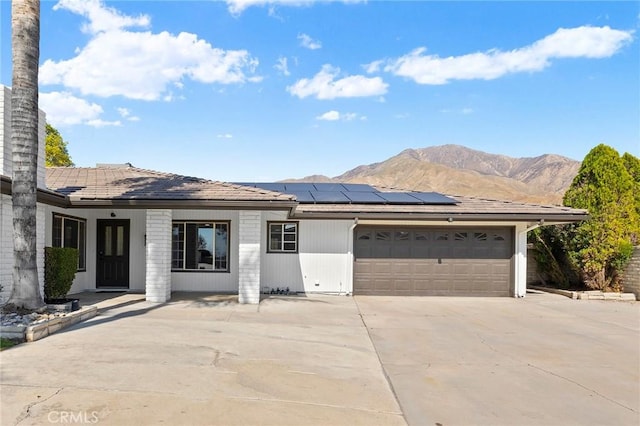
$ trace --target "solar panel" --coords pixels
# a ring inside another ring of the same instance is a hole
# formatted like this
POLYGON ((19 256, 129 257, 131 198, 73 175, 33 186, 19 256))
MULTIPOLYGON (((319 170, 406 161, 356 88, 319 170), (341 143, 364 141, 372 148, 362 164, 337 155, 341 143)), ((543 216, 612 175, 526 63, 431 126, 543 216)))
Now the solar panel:
POLYGON ((327 203, 344 204, 349 203, 372 204, 389 204, 450 205, 457 204, 456 200, 436 192, 381 192, 371 186, 366 184, 332 183, 328 182, 320 183, 308 183, 304 182, 280 183, 240 182, 235 184, 288 194, 296 196, 297 201, 301 203, 327 203))
POLYGON ((310 191, 288 191, 287 193, 295 196, 298 202, 303 203, 314 203, 315 201, 310 191))
POLYGON ((423 204, 422 201, 412 196, 408 193, 396 192, 380 192, 376 194, 391 204, 423 204))
POLYGON ((369 185, 365 184, 353 184, 346 183, 342 184, 348 192, 378 192, 376 189, 369 185))
POLYGON ((337 183, 315 183, 314 185, 317 191, 329 192, 342 191, 346 191, 345 187, 341 184, 337 183))
POLYGON ((312 191, 311 194, 318 203, 338 203, 342 204, 351 202, 344 193, 337 191, 330 192, 328 191, 312 191))
POLYGON ((354 203, 382 204, 386 201, 380 197, 377 192, 347 192, 343 193, 354 203))
POLYGON ((458 202, 451 198, 435 192, 411 192, 410 194, 414 197, 422 201, 426 204, 455 204, 458 202))
POLYGON ((294 183, 284 183, 285 189, 285 191, 315 191, 316 189, 312 183, 309 183, 298 182, 294 183))

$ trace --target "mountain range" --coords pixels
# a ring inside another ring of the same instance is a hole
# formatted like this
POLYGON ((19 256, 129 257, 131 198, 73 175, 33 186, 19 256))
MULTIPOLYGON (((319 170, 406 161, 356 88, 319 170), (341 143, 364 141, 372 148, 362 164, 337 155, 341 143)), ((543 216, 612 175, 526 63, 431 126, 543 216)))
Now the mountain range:
POLYGON ((578 171, 581 163, 566 157, 550 154, 527 158, 513 158, 508 156, 488 153, 457 145, 443 145, 417 149, 407 149, 384 161, 356 167, 338 176, 332 177, 321 175, 308 176, 301 179, 288 179, 289 182, 332 182, 363 183, 387 187, 425 191, 434 191, 449 195, 458 195, 499 200, 524 202, 549 205, 562 205, 562 197, 571 184, 578 171))

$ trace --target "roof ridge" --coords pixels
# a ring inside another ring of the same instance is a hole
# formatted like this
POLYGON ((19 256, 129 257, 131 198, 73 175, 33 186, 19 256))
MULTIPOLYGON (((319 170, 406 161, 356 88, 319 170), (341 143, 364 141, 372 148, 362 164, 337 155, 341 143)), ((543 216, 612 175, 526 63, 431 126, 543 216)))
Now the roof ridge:
POLYGON ((168 172, 163 172, 155 170, 142 168, 134 166, 130 166, 126 169, 132 169, 140 172, 149 173, 161 176, 178 178, 200 183, 207 183, 216 184, 228 188, 235 189, 257 193, 259 194, 270 195, 289 196, 292 200, 296 198, 291 194, 251 187, 218 180, 214 180, 168 172))

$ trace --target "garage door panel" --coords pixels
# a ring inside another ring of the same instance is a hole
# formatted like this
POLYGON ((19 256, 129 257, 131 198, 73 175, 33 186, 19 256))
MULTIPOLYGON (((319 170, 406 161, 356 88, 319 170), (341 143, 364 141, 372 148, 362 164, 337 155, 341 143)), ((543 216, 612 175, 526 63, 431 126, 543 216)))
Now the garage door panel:
POLYGON ((448 229, 426 228, 391 228, 359 227, 355 233, 368 239, 355 240, 354 294, 417 295, 508 296, 512 276, 513 232, 508 228, 460 228, 448 229))
POLYGON ((396 292, 400 292, 405 291, 403 292, 411 293, 411 292, 413 288, 413 284, 411 280, 411 279, 406 278, 408 279, 394 279, 394 288, 396 292))

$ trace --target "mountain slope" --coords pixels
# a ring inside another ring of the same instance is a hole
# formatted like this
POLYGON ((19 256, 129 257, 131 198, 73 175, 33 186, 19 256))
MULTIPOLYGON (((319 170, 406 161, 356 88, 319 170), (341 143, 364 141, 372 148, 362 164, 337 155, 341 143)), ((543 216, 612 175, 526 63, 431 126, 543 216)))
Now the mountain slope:
MULTIPOLYGON (((514 158, 502 155, 491 154, 457 145, 444 145, 419 149, 408 149, 382 162, 359 166, 331 179, 333 181, 356 183, 363 183, 409 189, 441 192, 446 194, 546 204, 561 204, 563 195, 577 173, 580 163, 565 157, 549 154, 531 158, 514 158)), ((297 181, 319 181, 320 177, 327 180, 326 176, 314 175, 297 181)))

